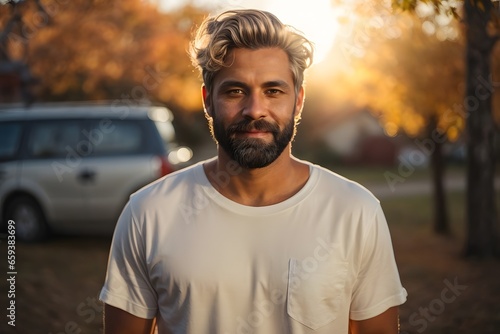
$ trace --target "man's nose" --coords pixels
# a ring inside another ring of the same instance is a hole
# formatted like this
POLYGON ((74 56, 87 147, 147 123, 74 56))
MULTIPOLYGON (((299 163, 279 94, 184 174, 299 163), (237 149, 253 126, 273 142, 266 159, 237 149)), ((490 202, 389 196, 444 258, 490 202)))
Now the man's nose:
POLYGON ((248 95, 244 104, 242 114, 245 117, 256 120, 263 118, 267 116, 267 104, 264 96, 260 94, 256 93, 251 93, 253 94, 248 95))

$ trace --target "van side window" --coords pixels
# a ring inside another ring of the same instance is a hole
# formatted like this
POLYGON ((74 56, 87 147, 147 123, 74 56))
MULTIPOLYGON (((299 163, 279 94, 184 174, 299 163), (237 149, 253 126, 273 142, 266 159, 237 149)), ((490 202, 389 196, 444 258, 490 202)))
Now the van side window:
POLYGON ((132 154, 140 152, 145 140, 143 128, 140 121, 131 122, 133 121, 111 120, 105 128, 101 127, 99 122, 93 123, 90 132, 88 136, 92 145, 92 154, 96 156, 132 154))
POLYGON ((21 136, 21 124, 17 123, 0 123, 0 160, 6 160, 15 156, 18 150, 20 142, 21 136))
POLYGON ((50 123, 46 122, 36 123, 32 125, 28 151, 30 157, 39 158, 61 158, 74 151, 78 146, 78 141, 80 137, 80 126, 78 121, 51 121, 50 123))

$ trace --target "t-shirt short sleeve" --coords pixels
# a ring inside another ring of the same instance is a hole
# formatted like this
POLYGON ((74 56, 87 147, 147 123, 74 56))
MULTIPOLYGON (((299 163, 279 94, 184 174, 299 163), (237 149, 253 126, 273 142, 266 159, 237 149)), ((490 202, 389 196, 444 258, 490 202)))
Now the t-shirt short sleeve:
POLYGON ((376 316, 382 313, 391 307, 403 304, 406 301, 407 293, 401 284, 392 246, 391 238, 387 223, 381 207, 377 204, 377 208, 362 247, 362 256, 357 280, 354 287, 353 296, 351 303, 350 318, 354 320, 365 320, 376 316))
POLYGON ((142 237, 133 215, 131 203, 129 201, 123 210, 118 221, 114 234, 109 257, 106 277, 104 285, 100 293, 100 300, 107 304, 119 308, 140 318, 151 319, 155 317, 157 313, 157 296, 150 282, 147 268, 144 241, 142 237))

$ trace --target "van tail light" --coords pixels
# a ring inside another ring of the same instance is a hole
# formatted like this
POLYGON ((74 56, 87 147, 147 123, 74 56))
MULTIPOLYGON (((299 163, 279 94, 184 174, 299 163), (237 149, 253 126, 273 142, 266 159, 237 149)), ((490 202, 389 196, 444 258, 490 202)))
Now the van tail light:
POLYGON ((158 162, 158 166, 157 170, 159 173, 158 177, 162 177, 173 172, 174 170, 172 166, 169 162, 167 157, 165 156, 157 156, 155 157, 158 162))

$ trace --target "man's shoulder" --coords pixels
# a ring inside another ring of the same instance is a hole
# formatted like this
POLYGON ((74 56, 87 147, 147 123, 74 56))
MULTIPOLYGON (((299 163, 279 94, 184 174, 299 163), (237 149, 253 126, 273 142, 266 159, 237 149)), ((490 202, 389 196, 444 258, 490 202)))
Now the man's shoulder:
POLYGON ((172 198, 180 195, 196 183, 197 175, 202 168, 203 170, 203 162, 198 163, 162 177, 146 185, 135 192, 130 197, 130 202, 137 204, 142 204, 146 202, 153 203, 157 201, 164 203, 164 199, 172 198))
POLYGON ((371 191, 359 183, 321 166, 313 164, 311 164, 312 168, 318 173, 318 186, 324 191, 337 198, 343 198, 349 200, 360 201, 367 204, 371 203, 378 206, 379 201, 373 194, 371 191))

